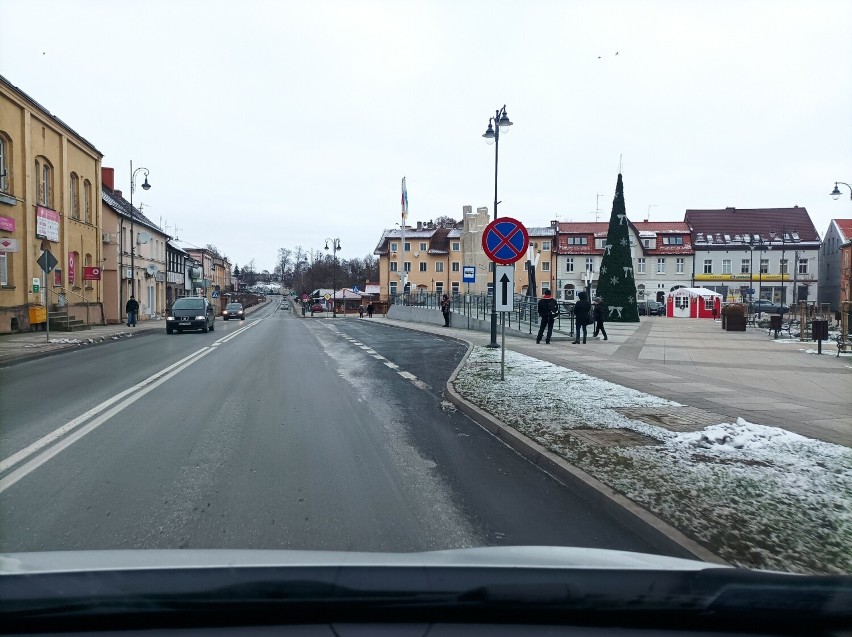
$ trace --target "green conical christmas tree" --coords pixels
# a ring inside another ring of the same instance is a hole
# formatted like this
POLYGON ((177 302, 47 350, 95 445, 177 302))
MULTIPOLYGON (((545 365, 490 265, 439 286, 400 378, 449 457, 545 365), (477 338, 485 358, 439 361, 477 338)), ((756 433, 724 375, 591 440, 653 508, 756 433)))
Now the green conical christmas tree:
POLYGON ((622 176, 619 172, 604 254, 601 264, 597 289, 597 295, 603 297, 603 302, 608 308, 608 321, 621 322, 639 322, 636 289, 630 243, 629 228, 624 198, 622 176))

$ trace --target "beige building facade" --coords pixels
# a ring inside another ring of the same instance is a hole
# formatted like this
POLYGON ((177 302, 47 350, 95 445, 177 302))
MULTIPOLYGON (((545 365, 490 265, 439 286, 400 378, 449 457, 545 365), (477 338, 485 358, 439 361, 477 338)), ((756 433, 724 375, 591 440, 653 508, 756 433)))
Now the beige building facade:
POLYGON ((64 124, 22 91, 0 75, 0 333, 27 330, 44 324, 47 310, 59 309, 90 323, 102 323, 100 268, 102 264, 101 236, 100 167, 102 155, 93 145, 64 124), (45 276, 36 262, 46 249, 58 262, 55 269, 45 276))

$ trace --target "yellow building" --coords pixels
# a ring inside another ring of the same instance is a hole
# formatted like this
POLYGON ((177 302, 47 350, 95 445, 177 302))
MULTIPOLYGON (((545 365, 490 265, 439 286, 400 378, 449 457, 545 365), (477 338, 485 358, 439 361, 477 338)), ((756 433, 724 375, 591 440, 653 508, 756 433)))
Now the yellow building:
POLYGON ((31 323, 44 324, 46 309, 61 309, 63 314, 92 323, 102 323, 100 270, 101 262, 101 243, 100 166, 102 155, 93 145, 0 75, 0 333, 30 329, 31 323), (59 263, 45 278, 36 261, 47 249, 59 263))

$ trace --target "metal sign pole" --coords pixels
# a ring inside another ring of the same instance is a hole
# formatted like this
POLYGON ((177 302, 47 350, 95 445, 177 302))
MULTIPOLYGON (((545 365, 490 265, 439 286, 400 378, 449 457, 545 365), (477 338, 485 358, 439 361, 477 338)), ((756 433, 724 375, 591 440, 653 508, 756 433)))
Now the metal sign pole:
POLYGON ((45 320, 45 326, 47 342, 50 343, 49 316, 49 312, 48 305, 49 299, 47 287, 47 273, 42 269, 42 289, 44 296, 45 320))
POLYGON ((502 323, 501 334, 501 381, 505 380, 505 321, 506 313, 501 311, 501 319, 502 323))

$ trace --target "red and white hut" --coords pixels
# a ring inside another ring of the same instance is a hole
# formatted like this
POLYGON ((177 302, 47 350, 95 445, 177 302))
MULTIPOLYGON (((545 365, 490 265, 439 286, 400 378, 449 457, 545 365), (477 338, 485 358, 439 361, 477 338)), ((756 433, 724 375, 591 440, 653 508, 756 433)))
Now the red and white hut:
POLYGON ((684 318, 708 318, 715 319, 721 315, 722 295, 714 291, 704 288, 692 288, 682 287, 669 294, 666 303, 666 313, 667 317, 684 318))

